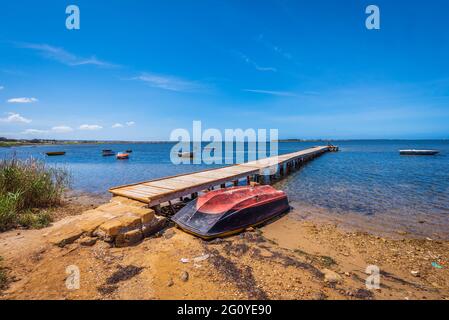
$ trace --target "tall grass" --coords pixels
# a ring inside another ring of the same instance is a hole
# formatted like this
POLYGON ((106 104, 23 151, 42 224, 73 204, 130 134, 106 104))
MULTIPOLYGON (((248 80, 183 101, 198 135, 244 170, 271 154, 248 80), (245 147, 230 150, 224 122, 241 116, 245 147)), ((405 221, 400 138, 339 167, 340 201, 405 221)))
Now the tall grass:
POLYGON ((50 221, 49 213, 45 209, 51 208, 61 204, 64 191, 68 188, 70 181, 70 177, 66 169, 49 167, 44 163, 34 159, 20 160, 14 156, 10 159, 0 160, 0 232, 17 226, 34 227, 39 227, 47 225, 50 221))
POLYGON ((2 265, 2 261, 3 259, 0 255, 0 291, 6 288, 7 283, 7 279, 6 272, 3 267, 2 265))

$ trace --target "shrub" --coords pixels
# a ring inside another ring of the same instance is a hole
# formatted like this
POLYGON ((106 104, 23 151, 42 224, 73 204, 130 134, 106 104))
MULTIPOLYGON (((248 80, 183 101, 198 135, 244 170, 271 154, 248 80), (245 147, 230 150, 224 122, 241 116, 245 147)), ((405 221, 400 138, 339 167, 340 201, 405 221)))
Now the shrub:
POLYGON ((0 160, 0 231, 6 230, 17 225, 28 227, 42 227, 49 224, 50 220, 50 216, 48 212, 42 210, 60 205, 62 200, 64 191, 67 189, 70 183, 70 177, 66 169, 48 167, 45 163, 33 159, 23 160, 18 160, 15 156, 12 159, 0 160))

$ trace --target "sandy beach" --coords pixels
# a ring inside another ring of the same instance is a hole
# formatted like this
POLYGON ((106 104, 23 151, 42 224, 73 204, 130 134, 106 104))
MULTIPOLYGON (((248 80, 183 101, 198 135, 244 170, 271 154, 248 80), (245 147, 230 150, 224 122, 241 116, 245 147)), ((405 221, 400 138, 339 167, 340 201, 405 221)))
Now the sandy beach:
MULTIPOLYGON (((0 254, 8 279, 7 288, 1 292, 0 299, 321 299, 449 299, 449 277, 448 264, 449 240, 425 238, 399 232, 388 235, 379 235, 373 232, 369 233, 341 221, 326 220, 322 214, 319 219, 311 215, 301 218, 306 209, 296 206, 290 213, 267 225, 228 238, 209 241, 204 241, 170 226, 156 236, 147 238, 132 247, 116 248, 102 241, 87 242, 82 239, 62 248, 45 242, 42 236, 49 229, 35 230, 13 230, 0 234, 0 254), (365 271, 368 265, 377 265, 380 270, 380 289, 368 290, 364 282, 368 276, 365 271), (68 289, 66 267, 75 265, 80 269, 80 288, 75 290, 68 289)), ((57 215, 61 221, 72 219, 72 215, 99 204, 98 197, 78 196, 66 201, 70 214, 57 215)))

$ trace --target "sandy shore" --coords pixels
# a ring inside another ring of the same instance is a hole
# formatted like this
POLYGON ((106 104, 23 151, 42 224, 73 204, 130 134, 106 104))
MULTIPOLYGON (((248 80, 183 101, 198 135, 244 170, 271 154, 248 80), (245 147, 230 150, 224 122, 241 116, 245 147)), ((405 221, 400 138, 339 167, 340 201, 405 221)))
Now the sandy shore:
MULTIPOLYGON (((413 235, 396 233, 394 237, 364 233, 337 221, 328 221, 321 219, 301 218, 305 211, 297 207, 291 213, 268 225, 229 238, 207 242, 187 234, 173 227, 167 228, 160 236, 146 239, 133 247, 114 248, 103 242, 84 244, 77 242, 62 248, 43 242, 42 234, 47 230, 16 230, 0 234, 0 254, 9 279, 8 288, 1 293, 0 299, 449 299, 449 241, 413 237, 413 235), (368 265, 377 265, 380 270, 380 289, 368 290, 364 282, 368 276, 365 272, 368 265), (76 266, 80 271, 80 289, 67 289, 67 266, 76 266)), ((87 198, 70 201, 73 208, 93 205, 87 198)))

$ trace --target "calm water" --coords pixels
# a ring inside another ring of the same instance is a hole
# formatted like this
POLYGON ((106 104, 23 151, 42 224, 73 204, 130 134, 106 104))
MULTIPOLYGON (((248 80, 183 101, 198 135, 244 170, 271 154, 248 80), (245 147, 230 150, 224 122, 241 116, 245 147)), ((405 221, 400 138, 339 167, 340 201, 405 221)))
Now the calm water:
MULTIPOLYGON (((334 143, 340 146, 342 152, 326 154, 316 159, 277 185, 288 193, 291 200, 325 208, 338 212, 354 212, 366 215, 387 212, 393 214, 435 214, 444 217, 449 213, 449 141, 342 141, 334 143), (440 149, 441 155, 426 157, 399 156, 398 150, 407 148, 426 149, 440 149)), ((191 172, 210 167, 205 165, 173 165, 170 161, 169 154, 172 144, 168 144, 98 145, 49 146, 9 148, 0 148, 0 158, 10 157, 14 152, 20 159, 31 156, 44 160, 50 164, 65 167, 70 170, 74 178, 73 189, 91 192, 106 193, 109 187, 187 172, 191 172), (112 149, 117 152, 130 149, 134 151, 128 161, 118 161, 113 157, 101 157, 101 149, 112 149), (45 157, 44 152, 63 150, 67 152, 63 157, 45 157)), ((318 143, 295 143, 279 143, 279 153, 284 154, 313 146, 318 143)))

